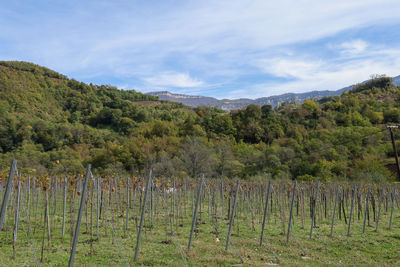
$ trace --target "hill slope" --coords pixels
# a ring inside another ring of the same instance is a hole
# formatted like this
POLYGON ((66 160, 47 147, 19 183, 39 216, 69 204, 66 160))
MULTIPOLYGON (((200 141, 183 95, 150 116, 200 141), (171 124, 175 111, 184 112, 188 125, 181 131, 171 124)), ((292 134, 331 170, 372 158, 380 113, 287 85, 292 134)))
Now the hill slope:
POLYGON ((51 70, 30 63, 20 62, 0 62, 0 169, 4 170, 12 158, 19 159, 19 169, 34 168, 39 173, 76 173, 82 171, 84 165, 90 162, 97 173, 112 173, 116 172, 143 173, 150 167, 156 176, 173 177, 197 177, 203 172, 209 177, 263 177, 330 180, 339 178, 377 180, 394 179, 387 166, 394 162, 390 136, 384 124, 400 124, 400 88, 393 85, 391 78, 378 78, 356 86, 342 95, 325 97, 318 100, 306 100, 302 103, 285 103, 277 107, 252 105, 227 113, 215 108, 203 107, 191 108, 178 103, 161 101, 155 97, 131 91, 122 91, 110 86, 88 85, 68 78, 51 70))
POLYGON ((158 100, 158 98, 132 91, 125 91, 109 86, 103 86, 89 85, 70 79, 65 76, 43 67, 31 63, 21 62, 10 62, 0 61, 0 83, 1 91, 0 104, 6 110, 18 113, 29 113, 30 115, 57 121, 65 119, 65 112, 73 113, 77 111, 89 116, 93 110, 108 106, 113 106, 113 102, 153 100, 158 100))

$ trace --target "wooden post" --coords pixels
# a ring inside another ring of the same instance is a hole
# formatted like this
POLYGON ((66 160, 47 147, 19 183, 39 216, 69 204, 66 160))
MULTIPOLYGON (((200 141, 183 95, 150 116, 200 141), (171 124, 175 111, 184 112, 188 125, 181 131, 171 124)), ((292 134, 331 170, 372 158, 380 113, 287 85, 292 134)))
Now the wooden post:
POLYGON ((400 168, 398 156, 397 149, 394 137, 393 130, 391 129, 396 128, 398 128, 398 126, 387 126, 388 130, 389 128, 392 143, 393 149, 395 156, 397 171, 398 175, 398 179, 400 179, 400 168))
POLYGON ((381 211, 382 199, 384 193, 383 189, 378 191, 380 191, 380 193, 378 203, 378 213, 376 221, 376 227, 375 231, 377 232, 379 227, 379 223, 381 211))
POLYGON ((354 199, 356 194, 357 187, 358 186, 354 185, 352 195, 351 204, 351 208, 349 218, 348 227, 347 236, 350 236, 351 223, 353 214, 354 203, 354 199))
POLYGON ((22 180, 18 179, 18 182, 17 187, 18 185, 17 198, 16 208, 15 217, 14 227, 13 240, 13 255, 15 258, 15 247, 17 240, 18 229, 19 217, 20 216, 19 212, 20 208, 20 203, 21 185, 21 181, 22 180))
POLYGON ((154 187, 153 183, 151 180, 150 189, 150 193, 151 199, 150 197, 151 204, 150 202, 151 206, 150 204, 151 212, 151 228, 149 229, 152 229, 154 224, 154 201, 153 203, 154 199, 153 193, 154 187))
POLYGON ((64 175, 63 192, 63 212, 62 229, 62 239, 64 239, 65 231, 65 221, 66 211, 66 207, 67 185, 67 181, 65 176, 64 175))
POLYGON ((297 181, 295 181, 292 195, 292 199, 290 209, 289 222, 288 226, 287 239, 287 244, 289 241, 290 233, 292 221, 293 211, 293 206, 296 193, 297 183, 297 181))
POLYGON ((138 233, 136 246, 135 251, 134 261, 137 261, 139 249, 140 247, 141 235, 143 227, 145 214, 146 204, 148 192, 152 182, 152 170, 150 170, 149 173, 148 179, 146 185, 145 193, 144 198, 142 205, 141 215, 139 229, 138 233))
MULTIPOLYGON (((45 188, 46 191, 44 193, 45 195, 43 196, 44 200, 45 207, 44 212, 43 230, 42 242, 41 251, 41 257, 40 262, 43 262, 44 256, 44 246, 45 242, 46 228, 46 221, 48 225, 47 215, 48 217, 48 209, 47 211, 48 205, 47 206, 48 197, 48 193, 47 189, 45 188)), ((39 197, 38 200, 39 202, 39 197)))
POLYGON ((96 214, 97 212, 96 221, 97 221, 96 228, 96 234, 99 238, 99 223, 101 208, 101 197, 102 193, 101 184, 101 179, 99 176, 97 179, 97 199, 96 214))
POLYGON ((223 182, 221 178, 221 194, 220 192, 221 198, 221 219, 223 222, 224 218, 224 193, 223 182))
POLYGON ((129 177, 127 177, 127 183, 126 187, 127 186, 126 190, 127 196, 127 201, 126 218, 126 224, 125 228, 126 232, 128 230, 129 218, 130 198, 129 193, 130 195, 130 188, 129 177))
MULTIPOLYGON (((32 205, 34 220, 36 222, 37 216, 37 202, 38 200, 36 200, 36 206, 35 204, 35 200, 37 194, 39 199, 39 193, 36 193, 41 191, 37 190, 39 191, 36 190, 36 178, 37 177, 33 176, 32 194, 32 205)), ((36 227, 36 223, 35 224, 34 222, 33 230, 33 234, 35 233, 36 227)), ((31 235, 32 237, 32 232, 31 235)))
POLYGON ((201 195, 202 185, 204 181, 204 174, 203 174, 198 186, 198 190, 197 195, 196 204, 194 208, 194 212, 192 216, 192 223, 190 235, 188 245, 188 251, 190 251, 191 243, 192 243, 193 233, 195 228, 197 215, 198 208, 200 201, 201 195))
POLYGON ((365 231, 366 224, 368 209, 368 201, 370 193, 370 189, 368 186, 368 189, 366 199, 365 211, 364 216, 363 228, 363 232, 362 232, 364 235, 365 231))
POLYGON ((9 197, 10 191, 11 189, 12 191, 12 183, 13 179, 16 169, 17 160, 13 160, 11 165, 10 172, 6 187, 6 191, 5 191, 1 209, 0 216, 0 230, 1 232, 6 213, 7 205, 9 197))
POLYGON ((225 250, 228 251, 229 247, 231 232, 232 227, 234 219, 237 203, 237 197, 239 189, 240 183, 239 179, 237 182, 237 183, 235 195, 234 200, 232 211, 231 215, 229 228, 228 233, 226 244, 226 246, 225 250))
POLYGON ((320 182, 318 180, 317 185, 317 187, 315 197, 315 202, 313 203, 312 218, 310 233, 310 238, 312 238, 313 229, 315 225, 315 221, 316 207, 318 199, 319 191, 320 182))
POLYGON ((394 193, 395 193, 393 188, 392 187, 391 198, 391 209, 390 216, 389 227, 388 225, 389 230, 391 230, 392 222, 393 213, 394 207, 394 193))
POLYGON ((340 185, 337 186, 337 187, 335 200, 333 213, 332 218, 331 229, 330 236, 333 236, 333 231, 335 219, 336 210, 338 199, 339 192, 340 188, 340 185))
POLYGON ((83 187, 80 205, 79 208, 78 216, 76 224, 75 232, 69 262, 68 266, 71 267, 73 266, 74 257, 75 255, 77 242, 78 240, 79 232, 83 210, 83 209, 85 202, 87 187, 90 174, 91 170, 91 164, 88 164, 86 172, 86 175, 83 187))
POLYGON ((175 180, 173 180, 173 188, 172 192, 173 196, 172 194, 173 200, 173 218, 172 225, 175 226, 175 215, 176 211, 175 210, 176 202, 175 198, 176 186, 175 180))
POLYGON ((28 232, 30 236, 31 234, 30 215, 30 204, 31 184, 30 179, 31 181, 31 177, 32 176, 28 175, 27 186, 27 202, 26 213, 26 217, 28 228, 28 232))
POLYGON ((271 180, 269 180, 268 185, 266 196, 264 212, 262 227, 260 239, 260 246, 262 246, 263 241, 263 237, 265 226, 266 219, 268 211, 268 207, 270 191, 271 187, 271 180))

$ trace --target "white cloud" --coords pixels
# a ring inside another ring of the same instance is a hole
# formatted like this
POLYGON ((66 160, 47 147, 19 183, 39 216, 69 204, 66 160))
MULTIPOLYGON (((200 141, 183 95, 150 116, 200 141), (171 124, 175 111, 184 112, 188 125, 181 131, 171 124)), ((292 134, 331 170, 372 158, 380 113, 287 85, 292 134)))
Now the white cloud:
POLYGON ((75 70, 77 65, 81 70, 99 64, 112 67, 131 60, 132 56, 137 56, 135 63, 144 64, 147 59, 154 68, 173 52, 192 53, 201 58, 207 53, 223 53, 237 58, 245 51, 256 49, 266 49, 273 46, 318 39, 345 30, 394 20, 398 21, 398 10, 400 3, 396 0, 353 0, 323 1, 319 0, 279 1, 254 0, 250 3, 245 1, 222 1, 193 1, 171 6, 153 3, 148 6, 135 6, 135 1, 130 4, 116 1, 112 5, 100 4, 75 3, 77 11, 71 11, 71 5, 67 6, 65 13, 55 11, 53 16, 44 17, 39 21, 30 22, 28 18, 21 18, 28 26, 19 25, 17 29, 13 29, 9 21, 4 21, 0 24, 9 38, 18 40, 26 36, 30 41, 21 40, 20 51, 26 51, 36 58, 59 66, 67 71, 75 70), (98 22, 99 13, 102 17, 102 22, 98 22))
MULTIPOLYGON (((396 49, 383 49, 377 48, 363 54, 363 57, 340 62, 330 61, 315 61, 311 59, 308 62, 306 59, 286 58, 269 60, 267 66, 260 66, 263 70, 270 74, 280 77, 290 77, 290 80, 283 82, 272 82, 254 85, 247 90, 252 92, 253 98, 292 92, 300 93, 315 90, 336 90, 369 79, 371 74, 385 74, 388 76, 395 76, 399 75, 400 65, 400 48, 396 49)), ((243 92, 237 91, 228 96, 234 98, 241 97, 243 92)))
POLYGON ((201 86, 205 83, 197 79, 190 77, 189 74, 185 73, 165 72, 167 73, 161 73, 160 75, 152 77, 146 78, 144 80, 151 85, 159 86, 172 87, 182 87, 180 88, 189 87, 196 87, 201 86))
POLYGON ((331 45, 331 48, 334 49, 338 49, 340 53, 341 53, 346 56, 357 55, 364 52, 368 47, 370 45, 365 41, 360 39, 357 39, 345 42, 344 42, 338 45, 331 45))
POLYGON ((267 59, 259 60, 258 64, 261 69, 268 73, 278 77, 291 78, 295 78, 306 79, 313 76, 315 72, 316 72, 321 68, 322 62, 320 61, 309 61, 301 59, 279 58, 274 58, 272 59, 267 59))
MULTIPOLYGON (((338 63, 331 59, 314 57, 312 49, 300 55, 294 46, 336 35, 344 31, 400 23, 398 12, 400 4, 399 0, 339 0, 335 1, 321 0, 293 0, 270 1, 261 0, 177 1, 172 5, 170 1, 80 1, 74 0, 50 6, 42 0, 13 6, 14 1, 0 7, 0 58, 26 60, 52 68, 73 78, 96 82, 96 77, 111 77, 130 88, 151 90, 158 87, 194 88, 201 94, 201 89, 208 95, 223 95, 227 84, 232 85, 231 91, 243 97, 259 96, 259 90, 252 92, 251 88, 264 88, 263 96, 290 89, 301 90, 300 86, 313 87, 312 79, 328 77, 330 72, 337 73, 343 68, 343 59, 338 63), (241 88, 246 82, 244 76, 258 75, 266 73, 282 78, 295 79, 290 83, 276 83, 271 87, 254 84, 245 89, 241 88), (293 51, 283 52, 285 45, 294 45, 293 51), (209 84, 218 84, 222 86, 211 90, 209 84)), ((398 66, 386 58, 380 60, 377 54, 383 52, 375 48, 373 56, 371 50, 372 42, 349 37, 349 41, 335 45, 341 57, 350 57, 348 68, 354 63, 354 58, 369 57, 370 62, 377 60, 383 69, 398 66)), ((367 74, 356 76, 350 81, 355 82, 360 76, 368 78, 372 71, 366 70, 367 74)), ((336 87, 337 81, 331 87, 336 87)))

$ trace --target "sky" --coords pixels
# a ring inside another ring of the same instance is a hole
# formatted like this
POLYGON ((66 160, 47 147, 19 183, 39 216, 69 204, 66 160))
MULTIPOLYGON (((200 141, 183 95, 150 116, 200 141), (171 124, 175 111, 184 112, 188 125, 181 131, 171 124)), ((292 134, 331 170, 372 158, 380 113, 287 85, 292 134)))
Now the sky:
POLYGON ((400 75, 400 1, 396 0, 282 0, 278 1, 258 0, 202 0, 192 1, 164 0, 92 1, 0 0, 0 60, 18 60, 32 62, 52 69, 74 79, 88 83, 114 85, 121 89, 134 89, 141 92, 166 90, 175 93, 210 96, 218 98, 255 98, 291 92, 299 93, 315 90, 335 90, 369 79, 372 74, 400 75))

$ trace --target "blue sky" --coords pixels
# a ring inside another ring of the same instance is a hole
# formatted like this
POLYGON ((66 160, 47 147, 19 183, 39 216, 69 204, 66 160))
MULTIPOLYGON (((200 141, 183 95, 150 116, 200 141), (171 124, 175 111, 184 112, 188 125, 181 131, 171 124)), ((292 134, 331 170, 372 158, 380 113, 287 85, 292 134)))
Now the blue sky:
POLYGON ((373 74, 400 75, 400 0, 338 0, 334 1, 318 0, 277 1, 257 0, 175 1, 171 0, 155 1, 100 1, 43 1, 9 1, 1 0, 0 11, 0 60, 24 60, 48 67, 77 80, 97 84, 110 84, 125 89, 133 89, 143 92, 167 90, 172 92, 210 96, 221 98, 254 98, 290 92, 304 92, 314 90, 338 89, 367 79, 373 74))

